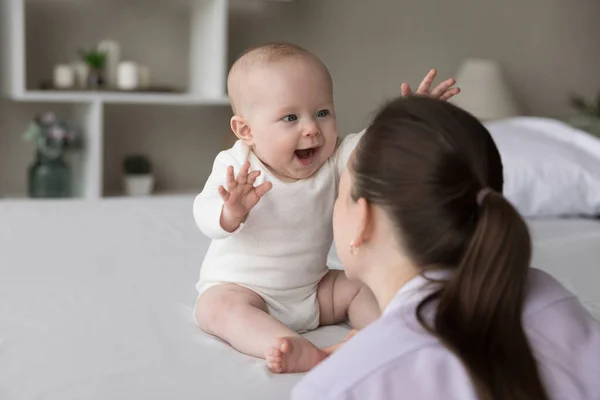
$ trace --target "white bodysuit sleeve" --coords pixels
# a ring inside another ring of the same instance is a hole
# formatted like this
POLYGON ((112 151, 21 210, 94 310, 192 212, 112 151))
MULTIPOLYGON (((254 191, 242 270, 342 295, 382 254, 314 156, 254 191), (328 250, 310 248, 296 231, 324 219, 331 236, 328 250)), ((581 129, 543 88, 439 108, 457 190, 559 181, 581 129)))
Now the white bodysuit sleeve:
POLYGON ((338 179, 346 167, 347 162, 353 151, 364 134, 366 129, 358 133, 349 134, 345 137, 339 146, 337 150, 337 166, 338 179))
POLYGON ((203 234, 212 239, 221 239, 229 236, 237 232, 242 228, 243 224, 234 232, 227 232, 221 227, 220 220, 222 209, 224 203, 218 192, 218 188, 221 184, 226 188, 226 174, 228 166, 233 166, 236 177, 244 161, 236 159, 234 155, 235 149, 223 151, 215 158, 212 171, 201 193, 195 198, 193 206, 193 214, 196 224, 203 234))

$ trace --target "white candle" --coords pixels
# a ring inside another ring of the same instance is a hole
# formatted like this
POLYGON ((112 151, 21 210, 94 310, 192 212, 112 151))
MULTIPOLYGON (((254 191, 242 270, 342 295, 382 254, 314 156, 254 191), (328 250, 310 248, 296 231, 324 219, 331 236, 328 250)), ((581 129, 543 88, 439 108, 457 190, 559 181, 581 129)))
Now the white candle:
POLYGON ((117 87, 122 90, 133 90, 139 87, 139 68, 137 62, 122 62, 118 65, 117 72, 117 87))
POLYGON ((74 86, 75 76, 74 72, 71 66, 67 64, 60 64, 55 66, 54 71, 53 78, 54 88, 64 89, 71 88, 74 86))

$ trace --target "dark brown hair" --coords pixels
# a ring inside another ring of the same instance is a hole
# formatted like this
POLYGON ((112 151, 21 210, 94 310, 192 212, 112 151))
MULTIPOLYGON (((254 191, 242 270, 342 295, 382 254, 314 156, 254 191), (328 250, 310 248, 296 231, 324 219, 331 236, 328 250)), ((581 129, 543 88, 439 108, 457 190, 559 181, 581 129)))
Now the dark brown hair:
POLYGON ((361 140, 349 167, 353 176, 352 199, 365 198, 368 202, 383 207, 396 226, 399 239, 413 261, 424 271, 433 268, 454 269, 452 275, 418 305, 417 314, 419 323, 459 357, 469 374, 479 398, 483 400, 544 400, 548 398, 540 378, 537 366, 522 325, 522 314, 524 295, 531 255, 531 239, 525 222, 509 202, 502 196, 503 174, 500 155, 489 133, 476 118, 449 103, 418 96, 394 100, 381 110, 361 140), (478 205, 478 194, 484 188, 493 189, 478 205), (435 305, 436 311, 431 318, 425 317, 425 309, 435 305))

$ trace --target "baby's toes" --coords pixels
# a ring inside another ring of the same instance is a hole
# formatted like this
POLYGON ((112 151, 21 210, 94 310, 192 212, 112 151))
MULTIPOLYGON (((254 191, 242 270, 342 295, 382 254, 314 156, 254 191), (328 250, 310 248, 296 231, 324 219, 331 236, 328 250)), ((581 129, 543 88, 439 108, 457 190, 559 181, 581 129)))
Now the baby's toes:
POLYGON ((281 357, 280 359, 275 361, 272 365, 271 371, 275 373, 283 373, 284 369, 283 367, 281 357))
POLYGON ((283 369, 280 360, 279 361, 275 360, 271 361, 267 361, 267 368, 273 373, 274 373, 278 374, 283 372, 283 369))
POLYGON ((278 349, 280 350, 281 355, 285 355, 285 354, 290 352, 291 350, 291 344, 289 339, 285 338, 280 338, 279 341, 278 349))
POLYGON ((272 355, 267 355, 265 359, 265 360, 267 363, 267 365, 272 365, 275 361, 275 357, 272 355))

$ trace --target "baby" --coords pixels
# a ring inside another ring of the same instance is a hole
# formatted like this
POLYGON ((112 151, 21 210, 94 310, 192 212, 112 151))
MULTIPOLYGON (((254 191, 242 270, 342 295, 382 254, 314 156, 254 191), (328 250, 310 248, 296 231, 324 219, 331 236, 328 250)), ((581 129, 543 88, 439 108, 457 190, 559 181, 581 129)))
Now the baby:
MULTIPOLYGON (((369 290, 348 280, 342 271, 329 271, 326 262, 332 239, 332 212, 340 175, 361 134, 351 135, 342 141, 338 140, 331 76, 322 62, 310 52, 291 44, 275 43, 251 49, 239 58, 230 70, 227 83, 234 115, 231 119, 231 129, 239 139, 232 148, 219 154, 204 188, 194 201, 194 218, 201 231, 213 240, 201 267, 195 315, 198 325, 206 332, 222 339, 243 353, 266 359, 268 368, 274 373, 307 371, 328 355, 329 351, 320 349, 298 334, 322 326, 348 321, 354 329, 361 329, 379 316, 378 305, 369 290)), ((429 94, 444 99, 458 93, 453 80, 447 80, 429 94)), ((432 70, 417 93, 428 93, 435 74, 432 70)), ((402 94, 410 94, 410 87, 403 85, 402 94)))

